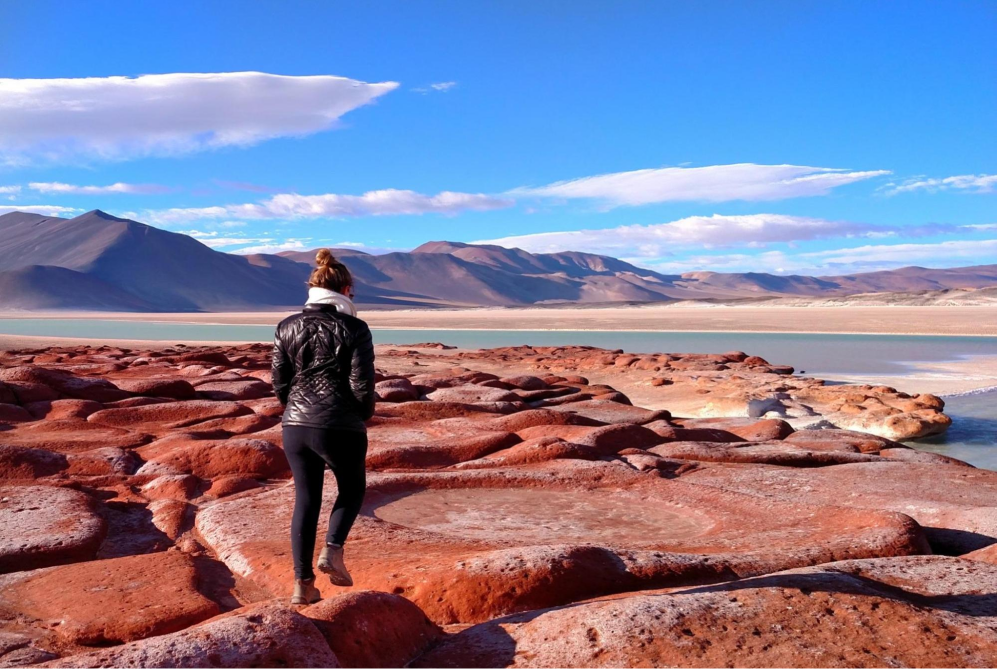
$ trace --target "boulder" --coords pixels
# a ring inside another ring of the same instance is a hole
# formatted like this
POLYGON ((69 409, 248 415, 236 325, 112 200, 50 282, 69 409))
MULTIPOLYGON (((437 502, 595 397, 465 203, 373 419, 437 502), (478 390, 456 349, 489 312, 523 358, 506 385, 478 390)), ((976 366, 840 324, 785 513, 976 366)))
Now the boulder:
POLYGON ((379 401, 384 402, 401 402, 418 400, 420 393, 407 378, 395 378, 376 383, 375 387, 375 391, 379 401))
POLYGON ((441 628, 436 625, 415 605, 403 597, 383 592, 361 591, 347 593, 305 608, 300 612, 310 619, 322 634, 342 665, 346 667, 404 667, 443 635, 441 628))

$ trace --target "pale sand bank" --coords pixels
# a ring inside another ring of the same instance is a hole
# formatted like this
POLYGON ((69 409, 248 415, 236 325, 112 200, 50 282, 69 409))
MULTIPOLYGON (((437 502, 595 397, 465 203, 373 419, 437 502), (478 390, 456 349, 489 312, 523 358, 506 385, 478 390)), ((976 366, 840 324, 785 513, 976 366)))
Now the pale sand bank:
POLYGON ((937 395, 954 395, 997 387, 997 356, 975 356, 965 360, 938 362, 911 363, 907 373, 898 375, 826 374, 821 375, 826 380, 857 384, 887 385, 910 394, 929 393, 937 395))
MULTIPOLYGON (((425 329, 516 330, 730 332, 774 332, 797 333, 997 336, 997 306, 891 306, 785 307, 763 306, 685 306, 653 305, 624 307, 520 308, 425 310, 364 311, 360 314, 375 328, 425 329)), ((35 318, 133 320, 156 322, 213 324, 274 324, 292 312, 250 312, 154 314, 71 312, 0 312, 0 318, 35 318)))

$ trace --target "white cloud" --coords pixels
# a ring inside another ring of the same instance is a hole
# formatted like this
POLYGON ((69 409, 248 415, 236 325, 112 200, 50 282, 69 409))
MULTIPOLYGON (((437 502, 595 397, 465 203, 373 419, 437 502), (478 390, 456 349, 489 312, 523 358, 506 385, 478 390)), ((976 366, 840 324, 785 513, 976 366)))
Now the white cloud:
POLYGON ((929 263, 939 266, 959 266, 970 260, 981 261, 985 256, 992 255, 994 263, 997 251, 997 239, 987 240, 955 240, 929 244, 872 245, 853 248, 828 250, 799 254, 799 258, 820 260, 827 265, 849 265, 853 266, 880 265, 898 266, 902 264, 929 263))
POLYGON ((69 207, 50 205, 22 205, 0 206, 0 215, 13 212, 33 213, 44 216, 57 217, 66 214, 76 215, 77 209, 69 207))
POLYGON ((891 173, 887 171, 850 171, 842 169, 785 165, 761 165, 746 163, 698 167, 672 167, 613 173, 558 182, 538 188, 521 188, 511 191, 510 195, 575 199, 579 198, 598 200, 607 206, 640 205, 673 201, 705 201, 716 202, 736 200, 759 201, 825 195, 836 187, 891 173))
POLYGON ((891 227, 777 214, 717 215, 694 216, 667 223, 648 225, 633 225, 591 230, 539 233, 473 242, 519 248, 533 252, 584 251, 620 257, 642 257, 651 258, 669 255, 678 247, 726 247, 736 245, 759 245, 775 243, 787 243, 839 237, 886 237, 902 235, 928 235, 955 231, 955 226, 935 225, 907 228, 891 227))
POLYGON ((511 199, 482 194, 460 193, 445 191, 432 196, 405 190, 387 189, 367 192, 361 195, 326 194, 316 195, 279 194, 257 203, 194 208, 178 208, 148 211, 138 215, 145 220, 163 224, 224 218, 267 219, 331 218, 436 213, 449 215, 467 211, 483 211, 511 207, 514 203, 511 199))
POLYGON ((169 191, 168 187, 156 184, 132 184, 119 182, 105 186, 85 186, 54 182, 33 182, 28 184, 29 188, 38 192, 50 194, 94 195, 117 194, 151 194, 164 193, 169 191))
POLYGON ((998 241, 994 240, 960 240, 923 244, 870 245, 851 248, 842 248, 804 253, 791 253, 776 250, 757 253, 743 253, 716 255, 700 255, 643 264, 644 266, 663 273, 672 274, 695 271, 736 272, 798 273, 810 275, 828 275, 891 269, 914 264, 932 267, 951 267, 995 262, 998 241))
POLYGON ((191 237, 211 248, 218 248, 250 244, 269 243, 274 241, 272 237, 224 236, 220 236, 219 231, 187 230, 177 232, 191 237))
POLYGON ((21 190, 21 185, 10 185, 8 186, 0 186, 0 194, 18 194, 21 190))
POLYGON ((278 253, 282 251, 299 251, 308 249, 306 244, 309 240, 304 240, 290 239, 283 242, 266 244, 241 248, 231 252, 239 255, 260 254, 271 254, 278 253))
POLYGON ((414 88, 410 90, 417 93, 426 94, 432 92, 447 92, 458 85, 456 81, 446 81, 442 82, 432 83, 427 86, 414 88))
POLYGON ((180 73, 123 77, 60 79, 0 79, 0 163, 21 164, 36 161, 95 160, 118 160, 146 156, 174 155, 227 146, 247 146, 278 137, 307 135, 332 128, 341 116, 398 87, 396 82, 369 83, 336 76, 285 76, 254 72, 196 74, 180 73))
POLYGON ((933 193, 945 191, 955 191, 982 194, 989 194, 996 193, 997 187, 997 175, 983 175, 960 175, 943 178, 918 177, 906 180, 901 183, 890 183, 878 189, 888 195, 896 195, 902 193, 923 191, 933 193))

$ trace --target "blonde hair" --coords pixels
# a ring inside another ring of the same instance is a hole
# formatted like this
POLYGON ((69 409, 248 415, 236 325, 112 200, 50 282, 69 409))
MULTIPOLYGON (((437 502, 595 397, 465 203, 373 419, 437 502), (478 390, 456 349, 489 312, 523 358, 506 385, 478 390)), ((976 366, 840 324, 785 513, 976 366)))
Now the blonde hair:
POLYGON ((316 267, 311 274, 307 284, 311 287, 319 287, 340 293, 345 288, 353 285, 353 279, 347 267, 333 256, 329 249, 324 248, 317 251, 316 258, 316 267))

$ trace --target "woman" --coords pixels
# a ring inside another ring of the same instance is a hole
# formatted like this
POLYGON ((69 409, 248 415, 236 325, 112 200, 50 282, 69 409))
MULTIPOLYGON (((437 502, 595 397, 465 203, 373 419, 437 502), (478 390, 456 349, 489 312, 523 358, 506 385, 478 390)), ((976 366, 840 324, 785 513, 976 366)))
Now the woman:
POLYGON ((315 546, 325 469, 329 465, 336 479, 339 492, 330 517, 329 528, 316 567, 329 576, 333 584, 343 586, 354 585, 344 563, 344 542, 361 508, 365 490, 365 458, 367 450, 367 436, 364 422, 374 414, 374 352, 369 326, 358 318, 353 301, 353 280, 347 268, 323 248, 316 255, 317 266, 309 278, 309 296, 303 311, 282 321, 276 328, 272 364, 274 392, 283 405, 283 446, 294 476, 295 502, 291 533, 295 580, 292 604, 311 604, 321 599, 311 564, 315 546))

